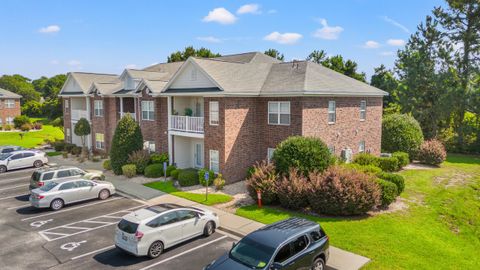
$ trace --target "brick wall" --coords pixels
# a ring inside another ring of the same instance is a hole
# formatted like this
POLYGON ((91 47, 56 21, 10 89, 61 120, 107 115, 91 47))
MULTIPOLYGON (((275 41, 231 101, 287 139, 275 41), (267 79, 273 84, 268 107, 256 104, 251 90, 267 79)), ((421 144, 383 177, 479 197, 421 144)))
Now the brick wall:
POLYGON ((225 166, 225 112, 224 114, 225 106, 225 98, 209 98, 205 97, 204 100, 204 166, 208 169, 210 165, 209 162, 210 158, 209 154, 209 150, 219 150, 219 162, 220 172, 224 174, 224 176, 227 180, 230 175, 228 171, 224 170, 225 166), (215 126, 209 124, 209 101, 219 101, 219 124, 215 126))
POLYGON ((71 134, 68 134, 67 133, 67 128, 69 128, 71 133, 73 132, 71 124, 71 120, 70 107, 65 109, 65 101, 68 100, 69 106, 71 105, 71 103, 70 98, 62 98, 62 109, 63 111, 64 125, 65 141, 67 142, 71 142, 71 134), (67 135, 70 137, 68 138, 67 139, 67 135))
POLYGON ((8 98, 6 99, 0 99, 0 118, 2 125, 5 125, 6 123, 7 117, 11 117, 14 118, 17 116, 21 115, 21 112, 20 99, 11 99, 15 101, 14 108, 6 108, 5 104, 5 100, 8 100, 8 98))
POLYGON ((144 91, 142 91, 142 94, 138 101, 137 116, 141 128, 144 141, 155 141, 156 151, 160 153, 168 152, 168 114, 167 99, 166 97, 158 98, 154 98, 152 97, 144 91), (154 120, 142 120, 141 105, 142 100, 154 100, 154 120))

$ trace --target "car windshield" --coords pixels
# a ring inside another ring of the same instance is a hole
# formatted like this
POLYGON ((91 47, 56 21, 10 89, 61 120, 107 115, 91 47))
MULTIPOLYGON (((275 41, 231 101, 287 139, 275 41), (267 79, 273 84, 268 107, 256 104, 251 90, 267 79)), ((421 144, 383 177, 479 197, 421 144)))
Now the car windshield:
POLYGON ((51 190, 52 189, 59 184, 55 182, 48 182, 48 183, 41 187, 39 189, 46 192, 51 190))
POLYGON ((230 258, 249 267, 253 269, 263 269, 267 265, 271 258, 275 250, 275 249, 264 245, 253 240, 248 238, 244 238, 236 245, 232 249, 229 254, 230 258))
POLYGON ((138 224, 134 223, 124 219, 123 219, 119 222, 118 227, 119 229, 127 233, 131 234, 136 233, 138 226, 138 224))
POLYGON ((4 154, 6 153, 2 154, 0 154, 0 160, 5 160, 13 154, 8 153, 4 154))

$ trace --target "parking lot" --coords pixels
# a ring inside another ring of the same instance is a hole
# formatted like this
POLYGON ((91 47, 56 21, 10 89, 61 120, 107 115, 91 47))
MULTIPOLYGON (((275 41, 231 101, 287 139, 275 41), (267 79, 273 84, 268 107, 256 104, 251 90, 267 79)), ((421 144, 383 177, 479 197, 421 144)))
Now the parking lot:
POLYGON ((158 259, 138 258, 124 253, 114 248, 114 228, 123 215, 145 206, 144 202, 117 195, 103 201, 94 200, 68 206, 58 211, 42 210, 31 207, 29 203, 29 181, 33 168, 24 170, 8 172, 0 175, 0 269, 201 269, 207 264, 218 257, 231 248, 232 242, 238 240, 235 236, 227 235, 221 232, 217 232, 208 238, 200 237, 166 251, 158 259))

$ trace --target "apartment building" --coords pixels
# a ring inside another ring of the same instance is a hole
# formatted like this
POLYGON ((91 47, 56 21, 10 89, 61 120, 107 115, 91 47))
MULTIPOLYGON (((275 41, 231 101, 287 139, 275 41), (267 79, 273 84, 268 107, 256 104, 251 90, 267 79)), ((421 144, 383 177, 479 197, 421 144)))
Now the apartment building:
MULTIPOLYGON (((248 167, 258 160, 270 159, 277 144, 289 136, 295 135, 319 137, 327 144, 332 152, 339 156, 344 149, 350 149, 354 153, 363 152, 380 153, 381 137, 382 100, 386 92, 314 63, 304 61, 282 62, 258 52, 204 59, 191 57, 185 62, 159 64, 140 70, 127 69, 121 75, 70 73, 62 92, 65 114, 85 114, 92 125, 92 136, 89 140, 89 145, 93 150, 108 151, 117 120, 129 112, 141 127, 145 142, 145 148, 159 152, 168 152, 171 158, 170 162, 181 168, 194 167, 212 169, 223 174, 228 182, 243 180, 248 167), (77 81, 79 77, 89 81, 81 90, 68 86, 69 80, 77 81), (83 100, 84 106, 71 107, 75 98, 83 100), (80 108, 83 112, 74 112, 80 108)), ((65 117, 66 140, 76 143, 80 142, 71 132, 75 119, 65 117)))
POLYGON ((20 102, 21 96, 15 93, 8 91, 4 89, 0 88, 0 127, 3 127, 5 125, 13 125, 13 119, 17 116, 21 115, 21 107, 20 102))

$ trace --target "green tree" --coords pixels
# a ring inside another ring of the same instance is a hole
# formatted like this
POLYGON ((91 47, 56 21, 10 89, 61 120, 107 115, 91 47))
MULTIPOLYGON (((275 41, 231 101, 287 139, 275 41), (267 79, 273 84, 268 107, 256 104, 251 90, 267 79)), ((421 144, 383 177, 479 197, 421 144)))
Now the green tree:
POLYGON ((324 64, 322 63, 326 61, 327 57, 328 59, 326 52, 323 50, 314 50, 313 52, 309 54, 309 56, 305 59, 308 61, 310 61, 319 64, 324 64))
POLYGON ((278 50, 270 48, 271 49, 266 50, 264 53, 264 54, 276 59, 281 60, 279 61, 284 61, 284 54, 280 53, 278 50))
POLYGON ((16 74, 14 75, 4 75, 0 77, 0 88, 2 88, 18 94, 22 96, 21 100, 22 104, 28 101, 32 100, 39 101, 41 96, 34 88, 32 84, 30 79, 20 75, 16 74))
POLYGON ((340 55, 336 55, 329 58, 324 50, 315 50, 307 56, 306 60, 319 64, 350 77, 363 82, 366 82, 366 74, 362 72, 360 74, 357 70, 358 66, 356 62, 350 59, 346 60, 340 55))
POLYGON ((370 83, 373 86, 385 91, 390 94, 384 98, 384 108, 390 104, 398 101, 397 93, 397 89, 399 85, 398 80, 394 76, 393 72, 385 67, 382 63, 380 66, 374 69, 374 73, 371 78, 370 83))
POLYGON ((187 59, 192 56, 195 57, 208 58, 212 58, 221 56, 220 54, 211 52, 209 49, 203 47, 197 50, 192 46, 188 46, 182 51, 178 51, 171 53, 169 57, 167 58, 167 62, 176 62, 188 60, 187 59))
POLYGON ((122 173, 122 167, 128 163, 128 156, 134 152, 143 149, 143 137, 139 126, 130 115, 126 115, 118 122, 112 141, 112 145, 110 151, 110 157, 112 169, 114 173, 118 175, 122 173))
POLYGON ((82 118, 78 120, 74 127, 74 134, 80 137, 81 139, 82 146, 82 150, 85 156, 86 142, 86 138, 91 132, 91 128, 89 123, 87 119, 83 118, 82 118))
POLYGON ((424 139, 421 127, 418 122, 412 116, 404 114, 392 114, 384 117, 382 121, 382 138, 381 145, 382 151, 390 152, 391 153, 400 151, 408 153, 410 158, 413 159, 416 155, 418 150, 424 139))

